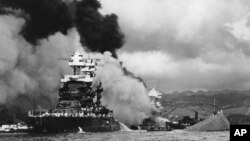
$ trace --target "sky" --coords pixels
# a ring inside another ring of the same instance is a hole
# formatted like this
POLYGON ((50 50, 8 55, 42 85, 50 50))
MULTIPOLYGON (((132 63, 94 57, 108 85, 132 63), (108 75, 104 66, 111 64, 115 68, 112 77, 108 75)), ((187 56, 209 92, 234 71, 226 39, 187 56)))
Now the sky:
POLYGON ((243 90, 250 89, 250 0, 99 0, 102 4, 101 12, 104 14, 114 13, 118 15, 121 28, 125 35, 125 43, 122 49, 118 50, 118 59, 122 61, 124 66, 129 70, 133 72, 144 80, 149 88, 154 87, 165 92, 191 90, 210 90, 233 89, 243 90))

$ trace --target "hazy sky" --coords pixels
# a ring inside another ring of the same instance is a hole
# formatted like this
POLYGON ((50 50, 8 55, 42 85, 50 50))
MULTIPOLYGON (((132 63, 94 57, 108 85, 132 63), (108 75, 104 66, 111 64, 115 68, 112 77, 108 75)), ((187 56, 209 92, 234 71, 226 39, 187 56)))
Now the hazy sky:
POLYGON ((102 13, 116 13, 119 17, 119 21, 122 29, 126 37, 126 42, 124 46, 118 53, 120 59, 128 69, 144 79, 149 87, 155 87, 166 92, 176 90, 185 90, 190 89, 194 90, 201 89, 250 89, 250 0, 100 0, 103 6, 102 13))

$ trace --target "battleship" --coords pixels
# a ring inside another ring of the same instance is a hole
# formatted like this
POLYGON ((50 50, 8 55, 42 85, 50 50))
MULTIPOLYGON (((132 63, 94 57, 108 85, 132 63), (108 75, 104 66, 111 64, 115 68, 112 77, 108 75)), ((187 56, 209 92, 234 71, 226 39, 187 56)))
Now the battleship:
POLYGON ((75 52, 69 59, 65 59, 68 61, 68 65, 73 69, 73 74, 69 75, 65 75, 60 79, 59 97, 57 105, 53 109, 47 110, 35 110, 28 111, 28 125, 32 127, 32 131, 39 132, 73 132, 77 131, 92 132, 107 132, 116 131, 120 130, 120 126, 118 121, 113 117, 113 111, 108 109, 102 105, 101 101, 103 89, 101 82, 94 89, 92 85, 93 80, 96 75, 96 71, 100 65, 101 61, 100 59, 92 58, 86 58, 79 52, 75 52))

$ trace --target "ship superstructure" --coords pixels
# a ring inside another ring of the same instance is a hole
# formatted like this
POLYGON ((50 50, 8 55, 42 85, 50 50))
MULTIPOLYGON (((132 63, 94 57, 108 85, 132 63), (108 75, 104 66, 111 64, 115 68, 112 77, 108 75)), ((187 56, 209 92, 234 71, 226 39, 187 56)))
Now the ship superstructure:
POLYGON ((169 128, 171 127, 167 126, 167 122, 169 122, 169 120, 165 118, 161 117, 161 111, 163 108, 160 101, 162 97, 162 93, 154 88, 152 88, 152 89, 148 91, 148 95, 150 99, 151 103, 155 108, 155 109, 151 111, 151 114, 153 114, 149 117, 144 119, 140 125, 139 125, 141 129, 149 131, 167 131, 171 129, 169 128))
POLYGON ((160 110, 164 108, 163 107, 160 102, 160 100, 162 97, 162 93, 154 88, 152 88, 148 93, 148 95, 151 101, 151 104, 155 106, 156 108, 160 110))
POLYGON ((101 59, 86 58, 79 52, 75 52, 68 60, 68 65, 73 69, 73 74, 65 75, 60 81, 61 85, 59 91, 59 98, 57 106, 53 109, 49 110, 37 111, 29 111, 29 123, 34 129, 34 131, 51 132, 64 132, 78 130, 79 128, 85 131, 95 132, 108 131, 116 131, 120 129, 118 121, 114 119, 112 111, 101 105, 101 100, 103 89, 101 83, 93 90, 92 85, 93 80, 96 75, 96 71, 101 63, 101 59))
POLYGON ((70 58, 68 61, 68 65, 72 68, 73 72, 73 74, 69 75, 63 75, 65 76, 61 79, 61 83, 65 83, 73 79, 77 81, 79 81, 87 83, 92 83, 94 76, 95 78, 95 73, 97 69, 101 62, 101 59, 91 58, 84 58, 84 56, 79 52, 75 52, 70 58))

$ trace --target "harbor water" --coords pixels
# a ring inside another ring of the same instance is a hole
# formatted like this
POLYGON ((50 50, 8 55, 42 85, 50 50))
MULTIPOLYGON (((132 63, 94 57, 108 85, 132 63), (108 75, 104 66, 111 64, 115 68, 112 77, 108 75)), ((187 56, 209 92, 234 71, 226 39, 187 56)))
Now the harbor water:
POLYGON ((0 140, 7 141, 23 141, 34 141, 32 140, 41 141, 39 140, 46 141, 72 141, 70 140, 77 141, 202 141, 229 141, 229 131, 217 132, 192 132, 181 130, 174 130, 172 131, 155 131, 151 132, 143 131, 120 131, 114 132, 92 133, 87 133, 83 132, 79 133, 69 133, 51 134, 37 135, 26 133, 16 133, 0 134, 0 140))

